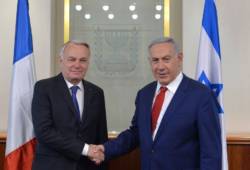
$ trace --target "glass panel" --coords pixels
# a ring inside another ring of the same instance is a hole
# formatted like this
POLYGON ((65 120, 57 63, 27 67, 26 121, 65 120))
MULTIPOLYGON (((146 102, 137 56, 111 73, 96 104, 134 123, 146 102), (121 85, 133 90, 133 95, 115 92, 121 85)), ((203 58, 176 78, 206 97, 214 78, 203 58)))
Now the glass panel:
POLYGON ((163 36, 163 2, 160 0, 151 1, 113 0, 70 0, 70 16, 69 35, 70 39, 76 39, 85 41, 89 43, 91 47, 91 61, 89 70, 86 79, 96 84, 104 89, 106 102, 108 125, 109 131, 120 131, 129 126, 132 117, 134 113, 134 101, 138 90, 149 82, 153 80, 148 61, 148 52, 147 47, 152 39, 163 36))

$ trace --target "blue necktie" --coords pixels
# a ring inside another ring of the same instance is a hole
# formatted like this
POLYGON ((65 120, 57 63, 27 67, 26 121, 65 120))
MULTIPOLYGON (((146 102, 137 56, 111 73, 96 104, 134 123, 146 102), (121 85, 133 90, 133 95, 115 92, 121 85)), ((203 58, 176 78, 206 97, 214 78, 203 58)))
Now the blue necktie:
POLYGON ((80 120, 80 112, 78 103, 76 95, 77 91, 79 87, 77 86, 73 86, 70 88, 72 93, 72 97, 73 103, 77 112, 76 113, 77 120, 81 121, 80 120))

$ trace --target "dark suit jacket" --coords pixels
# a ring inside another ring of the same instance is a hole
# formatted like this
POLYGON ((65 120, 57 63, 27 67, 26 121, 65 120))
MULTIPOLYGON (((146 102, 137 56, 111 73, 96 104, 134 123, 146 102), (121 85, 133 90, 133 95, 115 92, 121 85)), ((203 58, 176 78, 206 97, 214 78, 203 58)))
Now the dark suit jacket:
POLYGON ((155 82, 151 83, 140 90, 137 95, 136 102, 136 110, 130 128, 122 132, 117 139, 105 143, 105 155, 107 160, 130 151, 139 146, 141 155, 141 169, 144 170, 221 170, 221 150, 220 129, 218 117, 215 105, 215 99, 210 90, 203 85, 189 78, 184 75, 183 79, 166 111, 156 135, 154 141, 152 140, 151 129, 151 108, 157 83, 155 82))
POLYGON ((32 116, 35 133, 38 142, 36 148, 36 152, 32 167, 33 170, 75 170, 79 169, 84 170, 106 169, 104 165, 100 166, 96 166, 86 157, 81 155, 81 153, 85 143, 92 144, 101 144, 107 140, 107 132, 106 115, 104 98, 104 94, 102 89, 91 83, 83 80, 84 92, 84 108, 82 122, 77 121, 75 114, 76 111, 74 107, 70 93, 62 74, 57 75, 57 76, 47 79, 39 81, 35 84, 34 93, 32 104, 32 116))

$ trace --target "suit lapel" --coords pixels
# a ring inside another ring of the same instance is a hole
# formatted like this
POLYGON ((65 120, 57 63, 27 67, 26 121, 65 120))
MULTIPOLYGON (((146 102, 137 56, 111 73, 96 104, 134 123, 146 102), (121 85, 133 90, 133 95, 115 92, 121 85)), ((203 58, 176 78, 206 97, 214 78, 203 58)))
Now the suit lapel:
POLYGON ((84 107, 83 107, 84 109, 83 110, 82 121, 84 126, 86 126, 86 125, 88 121, 89 116, 92 116, 87 114, 89 113, 88 111, 88 107, 89 109, 91 99, 93 95, 93 91, 91 87, 88 82, 83 80, 84 94, 84 104, 83 102, 84 107))
POLYGON ((158 130, 154 141, 156 141, 163 132, 167 125, 170 120, 171 122, 171 119, 175 112, 178 107, 182 107, 180 105, 184 98, 185 97, 186 89, 188 85, 188 79, 184 74, 183 79, 178 88, 169 105, 162 119, 160 126, 158 130))
POLYGON ((147 136, 148 139, 153 142, 152 138, 151 123, 151 119, 152 105, 153 101, 156 88, 157 84, 157 82, 154 82, 149 88, 147 94, 146 92, 145 100, 141 101, 144 102, 145 102, 145 112, 146 120, 145 124, 146 128, 147 136))
POLYGON ((57 82, 58 86, 59 95, 61 95, 64 100, 66 105, 68 105, 68 106, 73 114, 75 113, 73 112, 76 112, 71 96, 66 83, 62 75, 63 74, 59 74, 57 77, 58 83, 57 82))

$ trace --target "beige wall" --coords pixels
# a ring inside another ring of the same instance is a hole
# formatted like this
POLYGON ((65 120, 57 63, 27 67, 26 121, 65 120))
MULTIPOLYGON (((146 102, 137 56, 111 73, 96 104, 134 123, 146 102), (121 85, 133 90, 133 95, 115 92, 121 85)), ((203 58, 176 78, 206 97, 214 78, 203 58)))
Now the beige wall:
MULTIPOLYGON (((249 93, 250 89, 250 71, 249 67, 250 63, 250 24, 249 20, 250 12, 249 8, 250 1, 246 0, 240 0, 236 2, 233 0, 217 0, 218 4, 218 10, 220 33, 222 60, 224 87, 225 122, 227 132, 250 132, 250 116, 248 106, 250 102, 250 97, 249 93)), ((30 12, 32 28, 34 49, 36 61, 37 79, 41 79, 52 75, 54 64, 52 58, 54 42, 52 38, 54 21, 53 18, 53 5, 54 1, 49 0, 35 1, 30 0, 30 12)), ((0 130, 6 130, 7 124, 7 119, 8 105, 12 67, 15 25, 16 5, 17 1, 9 0, 0 0, 1 5, 0 8, 1 13, 0 18, 0 81, 1 85, 0 92, 0 130)), ((194 77, 195 71, 200 31, 201 27, 201 19, 204 0, 183 0, 183 42, 183 47, 185 58, 184 70, 189 76, 194 77)))
MULTIPOLYGON (((234 132, 250 132, 250 113, 249 109, 250 101, 250 68, 249 70, 250 62, 250 24, 249 20, 250 12, 249 8, 250 4, 250 1, 246 0, 241 0, 237 1, 231 0, 217 0, 217 6, 219 22, 220 36, 222 58, 222 62, 224 89, 225 124, 227 133, 234 132)), ((204 1, 198 0, 189 0, 187 1, 183 0, 183 43, 185 58, 184 70, 191 76, 194 78, 197 55, 199 39, 199 35, 201 28, 201 23, 204 1)))
MULTIPOLYGON (((8 104, 9 99, 10 85, 12 70, 13 52, 14 42, 15 26, 16 14, 17 0, 0 0, 0 9, 1 13, 0 18, 0 79, 1 86, 0 91, 0 131, 5 131, 7 126, 7 122, 8 104)), ((51 75, 52 66, 51 62, 52 44, 53 39, 51 39, 52 29, 51 30, 52 15, 51 8, 52 4, 51 0, 46 0, 36 1, 30 0, 30 12, 32 29, 33 39, 33 45, 35 58, 36 70, 37 79, 48 77, 51 75)))

